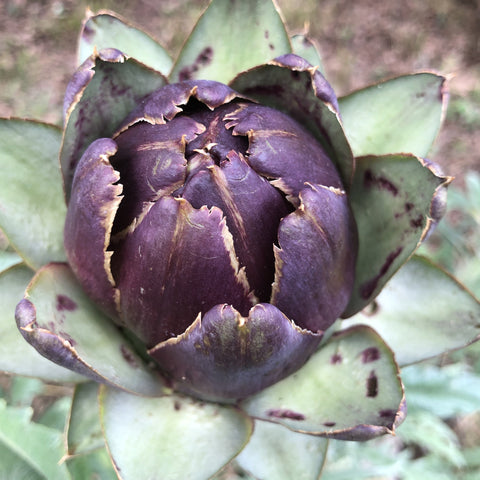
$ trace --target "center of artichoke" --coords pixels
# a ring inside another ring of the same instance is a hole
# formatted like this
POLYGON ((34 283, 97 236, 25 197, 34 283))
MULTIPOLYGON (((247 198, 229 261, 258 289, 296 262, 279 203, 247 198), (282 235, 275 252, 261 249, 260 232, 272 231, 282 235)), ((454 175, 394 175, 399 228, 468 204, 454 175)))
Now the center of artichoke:
MULTIPOLYGON (((285 245, 296 244, 304 223, 309 226, 310 219, 304 215, 303 194, 322 196, 322 188, 343 188, 334 166, 316 139, 292 118, 277 110, 248 101, 223 85, 205 81, 197 84, 185 83, 169 85, 154 93, 128 117, 114 138, 118 148, 110 162, 119 175, 118 184, 122 186, 122 198, 115 215, 110 244, 112 277, 120 293, 120 314, 127 324, 133 316, 137 334, 150 346, 183 332, 199 314, 204 315, 218 305, 230 305, 246 318, 251 308, 258 303, 280 305, 285 314, 303 326, 305 316, 282 299, 284 284, 300 281, 282 256, 288 256, 285 245), (139 317, 137 301, 148 306, 139 317)), ((316 235, 306 242, 318 243, 322 236, 316 235)))
POLYGON ((191 115, 191 118, 204 126, 207 129, 186 145, 185 156, 189 163, 194 162, 197 155, 208 156, 214 163, 218 165, 227 160, 228 153, 233 150, 239 154, 245 155, 248 148, 248 139, 244 136, 236 135, 232 135, 232 129, 227 128, 225 118, 227 114, 234 112, 239 107, 234 103, 222 106, 212 111, 205 108, 191 115))
POLYGON ((268 181, 254 171, 248 161, 248 153, 249 141, 246 135, 234 135, 232 126, 228 126, 228 116, 243 108, 248 108, 248 104, 232 102, 211 110, 204 106, 195 110, 189 105, 185 114, 206 129, 186 145, 185 152, 187 166, 185 183, 172 194, 176 197, 185 199, 196 209, 206 206, 210 209, 214 207, 220 208, 225 216, 227 227, 232 236, 235 254, 245 271, 252 293, 251 297, 254 303, 261 302, 269 302, 275 269, 273 247, 277 240, 278 225, 282 217, 292 211, 292 207, 281 192, 270 185, 268 181), (269 221, 261 221, 266 213, 269 217, 269 221))

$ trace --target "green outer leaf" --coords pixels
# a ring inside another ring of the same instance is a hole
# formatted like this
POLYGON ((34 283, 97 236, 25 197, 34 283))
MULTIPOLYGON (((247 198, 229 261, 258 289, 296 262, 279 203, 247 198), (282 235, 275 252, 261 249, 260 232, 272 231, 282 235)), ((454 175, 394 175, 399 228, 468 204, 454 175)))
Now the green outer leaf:
POLYGON ((282 426, 269 422, 264 422, 257 420, 255 424, 254 434, 248 444, 237 457, 236 462, 244 469, 251 473, 255 478, 262 479, 289 480, 313 480, 319 478, 324 461, 328 445, 328 440, 323 438, 294 432, 282 426))
POLYGON ((83 480, 87 479, 96 480, 118 480, 118 478, 113 467, 109 456, 107 450, 104 448, 83 455, 67 458, 66 462, 73 479, 78 480, 83 480))
POLYGON ((354 288, 349 305, 344 313, 345 318, 355 314, 367 305, 381 290, 385 284, 392 276, 409 258, 424 238, 430 225, 429 219, 433 197, 449 182, 448 178, 438 176, 420 159, 411 155, 398 154, 377 157, 373 156, 357 158, 357 166, 350 195, 350 202, 358 228, 359 245, 354 288))
POLYGON ((334 334, 324 346, 319 349, 302 368, 292 375, 244 401, 242 406, 248 414, 256 418, 279 423, 295 431, 306 432, 327 437, 352 440, 363 440, 394 431, 396 425, 403 420, 404 412, 403 390, 398 369, 391 351, 379 336, 371 328, 359 326, 339 334, 334 334))
POLYGON ((480 472, 471 471, 459 473, 458 469, 453 467, 448 461, 435 454, 427 453, 426 455, 406 464, 405 469, 401 472, 403 480, 416 480, 420 479, 425 480, 449 480, 461 478, 461 480, 477 480, 480 472))
POLYGON ((107 451, 100 422, 98 403, 98 395, 99 385, 93 381, 77 386, 74 392, 67 432, 68 453, 67 464, 69 470, 75 479, 82 480, 86 478, 112 479, 118 479, 107 451))
POLYGON ((402 379, 404 380, 406 393, 408 397, 408 409, 409 413, 420 411, 427 411, 443 419, 448 419, 457 416, 465 417, 470 414, 478 413, 480 402, 480 377, 467 362, 461 362, 439 366, 427 362, 419 364, 415 364, 402 368, 402 379), (433 397, 436 402, 431 402, 433 397))
POLYGON ((458 468, 465 466, 465 460, 462 454, 459 440, 453 430, 443 421, 436 415, 427 410, 421 411, 410 412, 398 434, 400 439, 406 444, 411 445, 418 445, 419 448, 428 452, 445 460, 458 468))
POLYGON ((26 292, 26 298, 16 310, 17 324, 21 325, 25 337, 46 356, 78 372, 89 376, 97 381, 104 382, 141 394, 150 395, 159 395, 164 391, 159 375, 146 366, 114 324, 92 304, 79 285, 67 264, 50 264, 40 270, 32 280, 26 292))
MULTIPOLYGON (((398 442, 382 437, 368 442, 347 442, 332 440, 330 441, 325 465, 322 471, 321 480, 387 480, 400 479, 404 480, 403 473, 411 460, 411 452, 407 449, 398 450, 398 442)), ((425 480, 422 476, 416 479, 425 480)))
POLYGON ((243 469, 238 465, 235 459, 234 459, 219 472, 215 475, 209 478, 209 480, 260 480, 251 475, 243 469))
POLYGON ((421 157, 425 157, 437 135, 445 112, 448 98, 444 77, 431 73, 418 73, 399 77, 359 90, 339 99, 340 110, 345 131, 355 156, 372 155, 379 155, 391 153, 408 152, 421 157))
POLYGON ((43 393, 45 385, 40 379, 17 376, 13 376, 8 391, 8 401, 10 405, 17 406, 31 406, 33 400, 37 395, 41 395, 43 393))
POLYGON ((23 461, 22 457, 11 451, 7 446, 0 443, 0 478, 3 480, 15 479, 13 480, 45 480, 45 477, 38 473, 31 467, 27 463, 23 461))
POLYGON ((376 299, 376 306, 371 314, 361 313, 344 323, 345 326, 351 326, 352 322, 356 324, 367 324, 377 331, 393 350, 400 365, 406 365, 436 356, 448 350, 460 348, 480 338, 480 302, 476 299, 460 284, 448 274, 425 258, 415 256, 395 275, 376 299))
POLYGON ((315 42, 306 35, 298 34, 291 37, 291 41, 293 53, 297 54, 305 59, 312 65, 318 67, 318 69, 325 77, 325 72, 322 61, 320 53, 315 42))
POLYGON ((24 340, 17 328, 14 315, 16 305, 22 298, 25 290, 33 275, 32 271, 23 265, 18 265, 0 273, 0 370, 20 375, 37 377, 46 381, 59 382, 72 382, 85 381, 84 377, 51 362, 42 356, 24 340))
POLYGON ((58 128, 51 125, 17 119, 0 119, 0 226, 11 244, 28 265, 35 269, 51 261, 65 261, 63 245, 63 227, 66 211, 58 162, 58 155, 62 133, 58 128))
POLYGON ((70 478, 65 464, 59 462, 65 454, 63 442, 63 434, 58 431, 30 421, 32 412, 31 408, 24 408, 6 407, 6 402, 0 398, 0 443, 9 449, 33 470, 48 480, 66 480, 70 478))
POLYGON ((198 22, 183 48, 173 68, 170 78, 171 83, 190 78, 212 80, 227 83, 231 80, 240 72, 269 61, 278 56, 291 52, 291 45, 282 20, 276 7, 272 1, 244 0, 240 1, 230 0, 213 0, 198 22))
POLYGON ((22 259, 17 253, 9 251, 0 251, 0 273, 8 269, 13 266, 23 263, 22 259))
POLYGON ((0 250, 1 252, 5 251, 9 249, 9 243, 7 237, 6 237, 4 232, 0 229, 0 250))
POLYGON ((235 408, 213 404, 199 402, 187 397, 169 396, 158 398, 144 398, 128 394, 102 385, 100 394, 101 420, 108 447, 118 474, 122 480, 134 480, 140 478, 162 478, 162 480, 205 480, 214 474, 232 459, 247 443, 252 432, 252 421, 235 408))
POLYGON ((99 412, 96 407, 98 403, 98 393, 99 385, 93 381, 77 386, 74 393, 73 398, 68 426, 67 439, 69 455, 75 455, 88 453, 94 450, 105 446, 100 423, 99 412))
POLYGON ((78 65, 81 65, 88 57, 94 53, 95 49, 98 51, 105 48, 115 48, 121 51, 127 55, 136 59, 140 62, 158 71, 164 75, 168 75, 171 69, 173 62, 169 55, 159 43, 140 29, 135 27, 112 12, 102 10, 95 14, 91 12, 87 12, 87 18, 84 23, 79 41, 78 50, 78 65))
POLYGON ((71 105, 65 105, 66 124, 63 136, 60 156, 60 160, 66 192, 68 197, 75 167, 84 151, 93 140, 103 137, 111 137, 121 122, 127 115, 146 95, 163 86, 166 82, 165 78, 159 73, 150 69, 133 59, 125 59, 123 55, 109 56, 100 52, 96 57, 92 57, 83 64, 67 89, 67 93, 72 101, 71 105))
POLYGON ((64 396, 59 398, 51 405, 45 411, 38 419, 37 422, 50 428, 54 428, 63 433, 65 429, 67 423, 68 417, 71 407, 72 400, 71 396, 64 396))

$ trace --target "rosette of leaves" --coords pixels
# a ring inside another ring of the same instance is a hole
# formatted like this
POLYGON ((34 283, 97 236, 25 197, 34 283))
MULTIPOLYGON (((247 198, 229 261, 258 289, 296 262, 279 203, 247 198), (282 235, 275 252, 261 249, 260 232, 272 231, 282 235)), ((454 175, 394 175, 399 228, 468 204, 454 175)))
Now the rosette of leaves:
POLYGON ((454 279, 414 252, 443 215, 449 181, 426 156, 439 129, 447 101, 445 78, 433 73, 419 73, 388 80, 338 99, 322 74, 320 58, 315 46, 304 36, 289 37, 275 4, 269 1, 248 0, 241 2, 214 0, 199 20, 175 62, 154 39, 110 12, 89 13, 81 32, 78 53, 79 66, 65 94, 63 130, 36 121, 1 119, 0 225, 2 236, 0 288, 2 341, 0 368, 13 373, 76 385, 67 427, 64 463, 37 469, 46 478, 75 478, 99 467, 104 477, 181 479, 232 478, 320 478, 329 439, 364 440, 395 431, 407 412, 399 368, 463 346, 478 338, 480 303, 454 279), (112 466, 104 467, 107 450, 112 466))

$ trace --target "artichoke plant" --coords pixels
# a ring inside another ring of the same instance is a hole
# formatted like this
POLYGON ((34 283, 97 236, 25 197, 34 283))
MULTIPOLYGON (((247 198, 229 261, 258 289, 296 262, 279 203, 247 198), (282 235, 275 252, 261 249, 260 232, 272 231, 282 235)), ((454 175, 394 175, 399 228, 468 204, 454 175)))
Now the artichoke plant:
POLYGON ((24 119, 0 120, 1 161, 0 192, 0 285, 2 339, 1 370, 75 385, 64 462, 50 467, 51 478, 72 478, 71 463, 81 461, 91 469, 108 454, 118 478, 206 479, 219 474, 231 478, 243 471, 258 479, 320 478, 329 439, 366 440, 395 431, 407 412, 399 368, 463 346, 478 338, 480 303, 453 278, 414 252, 444 214, 449 177, 426 157, 439 129, 447 101, 446 79, 429 72, 401 76, 338 98, 324 76, 317 48, 303 35, 289 37, 276 7, 270 0, 211 1, 174 63, 155 40, 110 12, 88 13, 79 39, 78 68, 67 88, 64 105, 64 129, 24 119))

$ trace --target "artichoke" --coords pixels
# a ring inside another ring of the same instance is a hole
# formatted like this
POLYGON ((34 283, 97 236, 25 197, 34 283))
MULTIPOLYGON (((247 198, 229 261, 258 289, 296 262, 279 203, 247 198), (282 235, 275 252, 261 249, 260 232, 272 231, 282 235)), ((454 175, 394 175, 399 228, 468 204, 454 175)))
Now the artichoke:
MULTIPOLYGON (((316 349, 325 330, 344 312, 352 291, 356 256, 356 227, 341 180, 325 149, 304 127, 282 112, 253 102, 219 82, 189 80, 161 87, 146 98, 122 121, 111 139, 97 139, 69 166, 74 173, 65 226, 65 246, 69 263, 87 294, 118 324, 134 333, 179 389, 209 398, 236 399, 251 395, 297 370, 316 349)), ((292 72, 312 67, 294 54, 275 60, 275 64, 292 72)), ((312 79, 318 94, 336 105, 336 98, 320 73, 315 72, 312 79)))
POLYGON ((0 139, 7 168, 0 181, 0 226, 6 240, 2 240, 0 285, 5 311, 14 312, 20 333, 35 349, 12 333, 12 317, 5 317, 12 354, 0 359, 5 370, 55 381, 76 382, 68 436, 68 455, 88 459, 100 429, 95 397, 99 395, 101 428, 119 478, 209 478, 222 468, 243 469, 260 478, 318 478, 328 444, 326 438, 364 440, 394 431, 406 415, 406 404, 398 366, 420 361, 476 340, 480 304, 463 287, 424 258, 411 255, 443 216, 449 179, 426 156, 440 126, 446 104, 445 77, 428 72, 399 77, 338 99, 322 73, 317 51, 305 36, 288 37, 275 5, 269 1, 211 1, 174 64, 154 40, 109 12, 89 13, 81 31, 78 68, 65 94, 63 132, 45 124, 13 119, 0 121, 0 139), (35 188, 26 193, 20 186, 35 173, 35 188), (241 21, 248 14, 254 18, 246 32, 241 21), (245 38, 241 48, 224 38, 245 38), (280 455, 283 448, 295 453, 290 459, 280 455))

